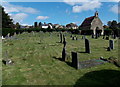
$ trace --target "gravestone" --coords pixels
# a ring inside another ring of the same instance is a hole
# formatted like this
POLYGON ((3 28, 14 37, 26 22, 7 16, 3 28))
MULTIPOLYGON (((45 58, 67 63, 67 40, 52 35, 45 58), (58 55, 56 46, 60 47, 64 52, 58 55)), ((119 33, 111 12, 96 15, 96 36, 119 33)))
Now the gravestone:
POLYGON ((72 40, 75 40, 75 37, 73 35, 72 40))
POLYGON ((79 61, 77 55, 77 53, 75 52, 71 52, 72 54, 72 66, 76 68, 77 69, 79 69, 79 61))
POLYGON ((14 36, 16 36, 16 32, 14 32, 14 36))
POLYGON ((105 39, 105 35, 103 35, 103 39, 105 39))
POLYGON ((99 38, 98 37, 98 33, 95 34, 95 39, 99 38))
POLYGON ((76 40, 78 40, 78 37, 76 37, 76 40))
POLYGON ((109 40, 109 36, 106 36, 106 40, 109 40))
POLYGON ((85 52, 87 53, 91 53, 90 48, 90 44, 88 39, 85 39, 85 52))
POLYGON ((114 49, 114 41, 113 40, 109 40, 109 47, 112 49, 114 49))
POLYGON ((10 33, 8 33, 7 36, 8 39, 10 37, 10 33))
POLYGON ((94 38, 94 34, 93 33, 91 37, 94 38))
POLYGON ((66 47, 66 38, 64 36, 63 41, 64 47, 66 47))
POLYGON ((114 33, 113 38, 116 39, 116 35, 114 33))
POLYGON ((108 46, 107 51, 111 51, 111 48, 109 47, 108 46))
POLYGON ((86 36, 84 35, 83 34, 82 39, 86 39, 86 36))
POLYGON ((62 43, 62 33, 60 33, 60 43, 62 43))
POLYGON ((65 61, 66 59, 66 53, 65 46, 62 51, 62 61, 65 61))

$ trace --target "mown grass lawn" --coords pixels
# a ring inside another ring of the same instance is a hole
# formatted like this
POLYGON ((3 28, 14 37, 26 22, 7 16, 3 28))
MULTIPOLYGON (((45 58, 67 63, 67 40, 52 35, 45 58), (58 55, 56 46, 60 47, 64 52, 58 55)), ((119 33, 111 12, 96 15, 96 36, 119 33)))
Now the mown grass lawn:
MULTIPOLYGON (((7 39, 2 41, 2 53, 3 59, 6 58, 12 59, 15 63, 12 65, 6 65, 2 64, 2 72, 3 80, 2 84, 5 85, 117 85, 115 86, 120 85, 119 81, 120 75, 120 69, 114 65, 109 63, 104 63, 106 64, 96 66, 94 67, 76 70, 76 69, 70 66, 65 62, 59 60, 56 58, 61 58, 62 54, 62 52, 63 44, 59 43, 60 40, 58 32, 48 33, 39 32, 37 33, 26 33, 15 36, 19 40, 15 39, 7 39), (7 50, 7 54, 6 56, 6 52, 7 50)), ((81 35, 76 35, 78 38, 78 40, 72 40, 70 37, 71 34, 65 32, 66 36, 67 46, 66 45, 67 54, 67 58, 68 58, 67 62, 71 62, 71 52, 74 51, 78 52, 79 60, 80 61, 82 61, 92 59, 97 59, 101 57, 99 56, 103 56, 104 58, 108 58, 112 56, 119 58, 118 57, 118 41, 117 39, 113 40, 115 41, 115 49, 111 51, 105 51, 109 44, 109 40, 103 40, 101 36, 99 39, 92 39, 91 36, 86 36, 90 41, 91 50, 92 54, 83 53, 79 53, 85 51, 84 42, 81 35)))

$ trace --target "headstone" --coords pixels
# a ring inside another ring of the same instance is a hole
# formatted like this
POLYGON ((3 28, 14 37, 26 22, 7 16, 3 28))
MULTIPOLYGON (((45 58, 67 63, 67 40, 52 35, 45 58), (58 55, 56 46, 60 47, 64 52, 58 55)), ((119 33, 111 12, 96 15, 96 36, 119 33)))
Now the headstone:
POLYGON ((79 69, 79 61, 77 55, 77 53, 76 52, 72 52, 72 66, 76 68, 77 69, 79 69))
POLYGON ((76 39, 77 40, 78 40, 77 36, 76 39))
POLYGON ((109 47, 112 49, 114 49, 114 41, 113 40, 109 40, 109 47))
POLYGON ((116 39, 116 35, 114 33, 113 38, 116 39))
POLYGON ((95 39, 99 38, 98 37, 98 33, 95 34, 95 39))
POLYGON ((62 43, 62 33, 60 33, 60 43, 62 43))
POLYGON ((94 34, 92 34, 92 38, 94 38, 94 34))
POLYGON ((16 36, 16 32, 14 32, 14 36, 16 36))
POLYGON ((8 39, 10 37, 10 33, 8 33, 7 36, 8 39))
POLYGON ((66 53, 65 46, 62 51, 62 60, 65 61, 66 59, 66 53))
POLYGON ((83 34, 82 39, 86 39, 85 34, 84 36, 83 34))
POLYGON ((103 39, 105 39, 105 35, 103 35, 103 39))
POLYGON ((64 47, 66 47, 66 40, 64 36, 63 41, 64 47))
POLYGON ((87 53, 91 53, 90 48, 90 44, 88 39, 85 39, 85 52, 87 53))
POLYGON ((72 40, 75 40, 74 36, 73 35, 72 40))
POLYGON ((109 40, 109 36, 106 36, 106 40, 109 40))
POLYGON ((109 47, 108 46, 107 51, 111 51, 111 48, 109 47))

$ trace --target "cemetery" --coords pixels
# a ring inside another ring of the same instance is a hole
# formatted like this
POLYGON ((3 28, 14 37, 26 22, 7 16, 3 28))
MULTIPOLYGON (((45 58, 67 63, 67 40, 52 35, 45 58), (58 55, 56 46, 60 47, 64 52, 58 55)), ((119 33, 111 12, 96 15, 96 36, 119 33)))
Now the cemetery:
MULTIPOLYGON (((87 84, 92 85, 116 85, 115 81, 116 82, 119 81, 119 74, 120 72, 118 56, 118 38, 115 39, 110 36, 109 35, 109 40, 104 38, 101 36, 97 37, 97 38, 92 35, 86 35, 72 34, 68 32, 45 32, 39 31, 41 32, 30 32, 32 33, 25 32, 17 34, 15 32, 13 36, 11 36, 7 35, 6 38, 2 39, 2 52, 3 60, 2 58, 3 80, 3 85, 34 85, 83 85, 87 84), (102 79, 100 80, 100 82, 98 78, 102 79)), ((116 84, 119 85, 119 83, 116 84)))

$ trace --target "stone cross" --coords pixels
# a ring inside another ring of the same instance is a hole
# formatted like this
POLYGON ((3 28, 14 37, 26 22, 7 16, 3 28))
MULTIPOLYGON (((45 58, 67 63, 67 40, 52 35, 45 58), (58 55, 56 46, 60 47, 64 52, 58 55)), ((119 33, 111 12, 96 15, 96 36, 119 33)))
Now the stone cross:
POLYGON ((65 61, 66 59, 66 53, 65 46, 62 51, 62 61, 65 61))
POLYGON ((109 47, 112 49, 114 49, 114 41, 113 40, 109 40, 109 47))
POLYGON ((90 48, 90 44, 88 39, 85 39, 85 52, 87 53, 91 53, 90 48))
POLYGON ((79 61, 77 55, 77 53, 75 52, 71 52, 72 56, 72 66, 76 68, 77 69, 79 69, 79 61))

